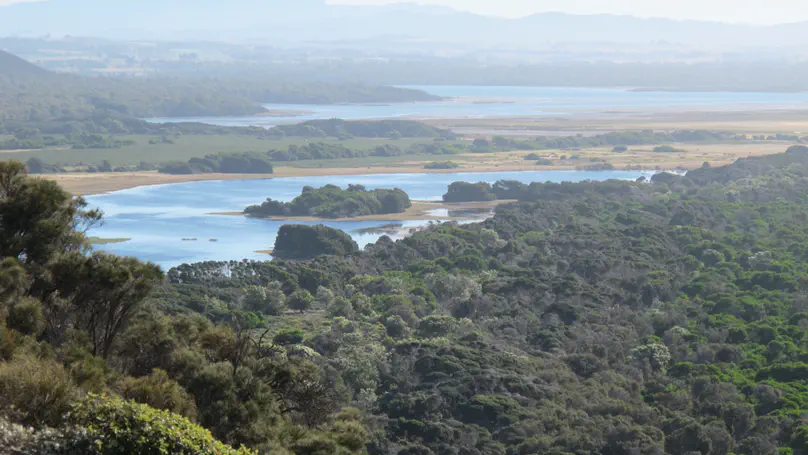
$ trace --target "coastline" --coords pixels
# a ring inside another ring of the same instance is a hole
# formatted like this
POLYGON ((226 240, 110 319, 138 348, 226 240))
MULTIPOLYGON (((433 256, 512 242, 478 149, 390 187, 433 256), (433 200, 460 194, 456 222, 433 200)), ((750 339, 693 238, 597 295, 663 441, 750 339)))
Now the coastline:
POLYGON ((208 215, 237 216, 275 221, 294 222, 346 222, 369 221, 388 221, 392 222, 411 221, 468 221, 480 219, 483 212, 493 210, 499 205, 514 203, 514 200, 500 200, 484 202, 452 203, 447 203, 440 201, 421 201, 413 200, 411 208, 401 213, 385 214, 340 218, 326 218, 310 216, 255 217, 250 216, 242 212, 213 212, 208 215), (457 216, 451 216, 451 211, 468 212, 457 216), (431 212, 446 210, 448 215, 432 213, 431 212), (480 213, 468 213, 473 211, 480 211, 480 213))
POLYGON ((482 154, 467 154, 451 155, 451 159, 459 163, 461 167, 454 169, 424 169, 424 164, 447 158, 443 156, 413 156, 412 161, 394 162, 383 162, 361 165, 350 160, 329 164, 333 167, 304 167, 276 166, 274 174, 224 174, 220 173, 177 175, 161 174, 156 171, 116 173, 92 173, 39 174, 38 177, 56 181, 66 190, 77 196, 97 195, 136 187, 201 181, 252 180, 291 177, 307 177, 410 173, 425 174, 444 174, 529 171, 541 172, 550 171, 573 171, 581 167, 598 163, 611 163, 615 170, 683 170, 699 168, 705 161, 714 166, 730 164, 739 158, 782 153, 791 144, 783 143, 742 143, 738 144, 677 144, 688 151, 684 153, 652 153, 653 146, 637 146, 625 153, 613 153, 610 147, 570 150, 517 151, 482 154), (530 153, 537 153, 553 160, 553 165, 537 166, 535 161, 524 159, 530 153), (564 155, 579 155, 579 161, 561 160, 564 155))

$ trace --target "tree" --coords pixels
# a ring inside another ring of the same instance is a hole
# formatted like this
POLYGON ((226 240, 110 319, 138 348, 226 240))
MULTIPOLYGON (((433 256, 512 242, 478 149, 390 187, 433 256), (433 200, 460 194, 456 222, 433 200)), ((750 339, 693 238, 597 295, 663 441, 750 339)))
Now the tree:
POLYGON ((323 308, 327 308, 331 305, 335 298, 334 293, 329 289, 325 287, 321 286, 317 289, 316 301, 319 306, 323 308))
POLYGON ((28 269, 45 267, 58 253, 82 251, 87 247, 82 233, 101 220, 101 214, 96 210, 90 211, 86 210, 87 204, 82 198, 74 198, 59 187, 57 183, 49 180, 27 178, 24 164, 14 161, 0 162, 0 258, 16 258, 28 269))
POLYGON ((133 315, 154 286, 163 279, 163 274, 159 267, 150 263, 143 263, 133 258, 125 258, 99 253, 87 257, 75 252, 62 257, 52 267, 56 292, 70 300, 75 313, 74 323, 88 333, 93 347, 92 353, 106 359, 109 355, 116 337, 124 329, 133 315))
POLYGON ((246 310, 274 316, 280 315, 287 308, 286 297, 284 293, 280 282, 274 281, 265 286, 251 286, 244 289, 244 306, 246 310))
POLYGON ((491 188, 490 184, 483 182, 478 183, 458 182, 454 182, 449 186, 448 191, 443 197, 444 202, 468 202, 489 201, 494 200, 498 197, 491 192, 491 188))
POLYGON ((28 172, 32 174, 42 174, 45 170, 45 164, 40 159, 36 158, 30 158, 26 163, 26 167, 28 172))
POLYGON ((301 313, 311 309, 315 302, 315 298, 306 290, 302 289, 297 291, 296 291, 291 295, 289 296, 288 303, 288 307, 293 310, 299 311, 301 313))

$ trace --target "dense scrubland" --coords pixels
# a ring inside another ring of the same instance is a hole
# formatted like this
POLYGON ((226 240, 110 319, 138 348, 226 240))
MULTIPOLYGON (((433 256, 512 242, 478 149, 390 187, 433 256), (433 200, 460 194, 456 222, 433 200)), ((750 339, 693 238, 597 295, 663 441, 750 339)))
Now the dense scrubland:
POLYGON ((496 187, 518 202, 498 207, 494 217, 482 223, 434 225, 397 242, 385 238, 361 251, 334 230, 287 228, 286 257, 310 257, 312 240, 327 254, 308 259, 187 264, 164 273, 152 265, 87 250, 82 230, 100 217, 50 182, 25 177, 19 164, 2 164, 0 171, 0 297, 2 316, 0 348, 0 441, 22 453, 205 453, 388 454, 805 454, 808 446, 806 375, 808 371, 808 305, 805 288, 808 205, 808 148, 797 146, 783 154, 742 160, 721 169, 705 166, 684 176, 662 173, 647 182, 617 181, 527 185, 527 189, 496 187))

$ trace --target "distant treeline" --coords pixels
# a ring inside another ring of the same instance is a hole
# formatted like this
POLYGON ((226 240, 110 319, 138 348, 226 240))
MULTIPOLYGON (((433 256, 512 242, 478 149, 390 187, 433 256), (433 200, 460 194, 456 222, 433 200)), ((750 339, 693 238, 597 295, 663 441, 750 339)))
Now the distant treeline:
POLYGON ((369 138, 443 138, 449 140, 455 140, 457 135, 448 130, 433 127, 420 122, 408 120, 350 121, 339 119, 332 119, 328 120, 314 120, 292 125, 281 125, 273 127, 269 132, 289 136, 315 138, 333 137, 340 138, 362 137, 369 138))
MULTIPOLYGON (((465 182, 455 182, 450 185, 447 192, 443 197, 444 202, 475 202, 499 200, 515 200, 527 202, 557 200, 579 197, 591 191, 596 191, 602 195, 617 194, 621 192, 631 192, 633 187, 620 180, 609 180, 604 182, 560 183, 545 183, 535 182, 528 184, 511 180, 499 180, 492 185, 486 182, 473 183, 465 182)), ((645 180, 642 176, 639 180, 645 180)))
POLYGON ((303 188, 302 194, 289 203, 268 199, 260 205, 254 205, 246 208, 244 212, 249 215, 260 217, 285 216, 311 216, 323 218, 339 218, 383 214, 402 213, 412 206, 408 195, 400 189, 387 189, 367 190, 363 185, 351 185, 345 190, 333 185, 327 185, 318 189, 308 186, 303 188))
MULTIPOLYGON (((494 136, 492 140, 479 139, 475 141, 472 147, 473 151, 482 152, 517 149, 522 150, 564 149, 610 146, 653 145, 674 142, 712 142, 742 140, 747 138, 732 133, 702 130, 678 130, 671 132, 639 131, 630 131, 612 132, 591 136, 578 135, 574 136, 548 137, 540 137, 524 140, 518 140, 501 136, 494 136)), ((797 140, 796 135, 792 140, 797 140)))
POLYGON ((267 111, 260 103, 285 103, 312 104, 422 101, 441 99, 419 90, 355 83, 320 83, 260 78, 247 79, 157 78, 126 79, 122 78, 88 78, 49 72, 4 52, 0 52, 0 107, 0 121, 11 120, 32 122, 53 121, 61 122, 82 121, 90 117, 98 110, 109 110, 131 118, 216 116, 229 115, 249 115, 267 111))
POLYGON ((203 158, 192 158, 187 163, 179 162, 175 162, 163 164, 159 168, 159 172, 169 174, 186 174, 219 173, 268 174, 274 173, 273 167, 266 154, 246 152, 241 153, 215 154, 207 155, 203 158))
POLYGON ((301 146, 291 145, 285 151, 277 150, 272 150, 267 153, 273 161, 296 161, 354 158, 358 158, 371 156, 376 157, 386 157, 412 155, 452 155, 466 151, 462 145, 437 143, 427 144, 416 144, 403 148, 397 145, 391 144, 380 145, 371 149, 365 150, 352 149, 338 144, 313 143, 301 146))

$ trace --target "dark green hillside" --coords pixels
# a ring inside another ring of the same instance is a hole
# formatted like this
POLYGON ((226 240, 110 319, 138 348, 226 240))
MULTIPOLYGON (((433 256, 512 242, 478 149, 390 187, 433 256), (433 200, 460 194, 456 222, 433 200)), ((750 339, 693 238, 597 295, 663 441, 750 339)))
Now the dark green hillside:
POLYGON ((47 78, 53 74, 12 54, 0 50, 0 79, 15 79, 22 82, 27 78, 36 78, 34 79, 47 78))
MULTIPOLYGON (((651 183, 622 181, 519 185, 502 181, 484 190, 523 201, 498 208, 495 217, 480 224, 434 226, 395 243, 387 238, 349 257, 323 256, 304 262, 243 263, 186 265, 169 273, 169 279, 189 292, 222 294, 271 282, 300 305, 336 318, 328 327, 316 327, 314 315, 306 317, 306 328, 297 321, 293 335, 337 371, 354 405, 365 402, 366 424, 377 432, 368 449, 373 454, 671 454, 805 454, 808 441, 806 377, 808 353, 804 275, 808 272, 808 229, 808 154, 797 146, 780 155, 741 161, 725 168, 704 168, 687 176, 661 175, 651 183)), ((290 324, 279 323, 278 330, 292 330, 290 324)), ((182 300, 165 299, 182 308, 182 300)))
POLYGON ((651 180, 518 185, 505 180, 478 191, 520 201, 498 207, 495 216, 481 223, 432 225, 396 242, 386 236, 360 251, 347 233, 323 227, 286 226, 277 240, 276 251, 294 260, 210 262, 183 265, 167 272, 165 284, 154 266, 101 254, 86 255, 79 227, 98 218, 50 183, 20 175, 20 164, 0 170, 0 439, 23 453, 39 453, 51 443, 80 448, 125 444, 118 453, 233 453, 212 439, 270 454, 475 455, 807 455, 808 446, 808 153, 794 146, 783 154, 740 161, 724 168, 705 167, 686 175, 660 174, 651 180), (36 438, 14 425, 37 427, 36 438), (87 392, 110 394, 104 400, 87 392))
POLYGON ((156 77, 131 79, 107 77, 88 78, 48 72, 7 53, 0 53, 0 120, 13 129, 21 127, 34 128, 37 124, 56 121, 62 123, 104 119, 110 117, 179 117, 251 115, 266 111, 260 103, 325 104, 355 102, 391 102, 431 100, 436 98, 422 91, 361 84, 331 84, 259 79, 181 79, 156 77))

